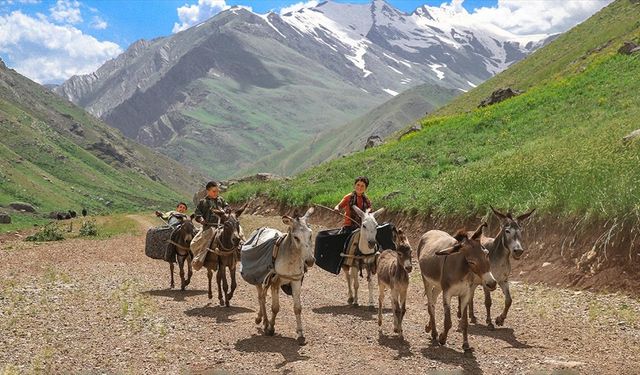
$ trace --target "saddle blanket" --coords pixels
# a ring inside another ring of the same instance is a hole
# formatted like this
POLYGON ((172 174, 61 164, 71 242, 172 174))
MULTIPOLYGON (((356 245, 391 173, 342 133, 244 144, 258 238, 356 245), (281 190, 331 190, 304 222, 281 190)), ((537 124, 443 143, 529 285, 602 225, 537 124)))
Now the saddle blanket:
POLYGON ((265 279, 273 269, 273 251, 276 241, 283 234, 275 229, 265 227, 261 227, 252 232, 248 239, 241 248, 241 275, 244 280, 253 285, 259 285, 263 283, 265 279))

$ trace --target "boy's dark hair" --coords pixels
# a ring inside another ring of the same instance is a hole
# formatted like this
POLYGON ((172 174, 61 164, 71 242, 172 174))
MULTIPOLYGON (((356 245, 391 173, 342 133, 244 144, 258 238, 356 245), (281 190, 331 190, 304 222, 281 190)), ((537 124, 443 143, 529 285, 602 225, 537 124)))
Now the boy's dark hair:
POLYGON ((219 187, 219 184, 215 181, 209 181, 206 185, 206 190, 208 190, 213 187, 219 187))
POLYGON ((359 182, 363 182, 368 189, 369 183, 369 179, 365 176, 358 176, 355 180, 354 185, 359 182))
POLYGON ((176 207, 181 206, 179 205, 183 205, 186 206, 184 207, 188 209, 188 208, 187 204, 183 202, 179 202, 176 207))

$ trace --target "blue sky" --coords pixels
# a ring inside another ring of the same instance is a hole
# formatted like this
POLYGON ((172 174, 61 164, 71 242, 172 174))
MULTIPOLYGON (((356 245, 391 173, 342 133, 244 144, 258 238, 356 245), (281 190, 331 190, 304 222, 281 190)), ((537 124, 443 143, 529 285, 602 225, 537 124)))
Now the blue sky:
MULTIPOLYGON (((249 6, 255 13, 265 13, 271 10, 279 12, 284 8, 316 2, 320 0, 162 0, 0 0, 0 56, 6 64, 39 83, 60 83, 75 74, 85 74, 94 71, 106 61, 122 53, 130 44, 139 39, 150 39, 168 35, 197 23, 232 5, 249 6)), ((587 18, 612 0, 393 0, 385 0, 391 5, 408 13, 423 5, 439 7, 442 3, 458 12, 469 12, 472 22, 492 24, 517 35, 534 34, 547 34, 563 32, 587 18)), ((334 0, 340 2, 367 3, 371 0, 334 0)))

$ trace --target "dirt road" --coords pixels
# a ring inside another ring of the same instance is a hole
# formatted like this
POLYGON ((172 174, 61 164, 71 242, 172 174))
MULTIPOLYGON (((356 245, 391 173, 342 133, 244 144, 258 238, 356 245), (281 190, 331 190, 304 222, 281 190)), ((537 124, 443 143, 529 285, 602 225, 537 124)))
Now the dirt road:
MULTIPOLYGON (((198 271, 186 292, 169 289, 168 264, 144 256, 144 237, 138 236, 122 236, 105 240, 69 240, 57 243, 35 244, 20 242, 4 242, 0 247, 0 369, 7 373, 39 372, 50 373, 215 373, 221 372, 258 374, 279 373, 321 374, 436 373, 505 374, 551 373, 555 370, 584 374, 640 374, 640 301, 619 295, 602 295, 515 283, 513 287, 514 303, 504 327, 492 332, 480 324, 470 327, 470 343, 476 349, 473 357, 465 357, 461 350, 461 335, 452 330, 447 347, 433 346, 424 330, 427 317, 418 270, 413 271, 404 328, 406 341, 399 341, 392 331, 392 319, 389 309, 385 313, 382 331, 376 325, 376 311, 366 307, 354 308, 346 305, 346 286, 343 276, 334 276, 314 266, 303 284, 303 321, 308 345, 300 347, 295 340, 295 321, 290 298, 282 296, 275 337, 265 337, 253 322, 257 305, 255 289, 241 280, 231 308, 220 307, 206 296, 206 272, 198 271)), ((278 218, 247 216, 241 219, 247 233, 261 224, 281 227, 278 218)), ((485 322, 481 297, 476 299, 476 310, 480 321, 485 322)), ((498 291, 494 299, 494 317, 504 304, 498 291)), ((437 313, 438 325, 442 326, 441 307, 437 313)), ((362 299, 366 303, 366 285, 362 285, 362 299)), ((138 222, 145 225, 150 222, 142 218, 138 222)))

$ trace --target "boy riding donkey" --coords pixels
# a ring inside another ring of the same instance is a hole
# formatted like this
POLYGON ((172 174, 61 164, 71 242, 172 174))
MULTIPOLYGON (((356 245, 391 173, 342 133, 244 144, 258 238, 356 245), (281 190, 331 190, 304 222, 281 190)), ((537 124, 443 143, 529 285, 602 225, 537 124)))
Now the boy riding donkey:
POLYGON ((207 196, 200 200, 195 211, 195 220, 202 225, 201 229, 193 239, 190 246, 191 250, 195 256, 193 260, 193 269, 198 270, 203 266, 205 258, 208 252, 208 248, 214 238, 217 229, 220 223, 220 217, 214 213, 214 210, 220 210, 224 211, 229 205, 219 194, 220 191, 218 182, 210 181, 206 185, 207 196))

